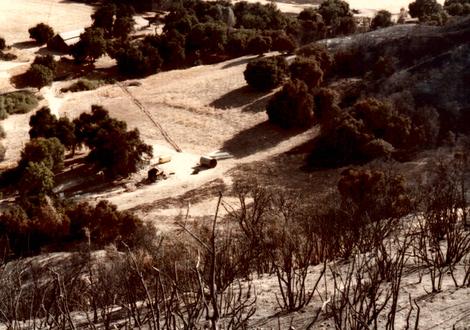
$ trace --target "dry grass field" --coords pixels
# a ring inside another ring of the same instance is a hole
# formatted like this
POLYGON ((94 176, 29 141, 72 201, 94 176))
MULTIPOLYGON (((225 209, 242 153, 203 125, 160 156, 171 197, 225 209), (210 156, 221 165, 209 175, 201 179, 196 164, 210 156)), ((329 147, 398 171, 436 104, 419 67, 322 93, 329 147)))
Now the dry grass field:
POLYGON ((58 0, 19 0, 15 1, 0 1, 0 22, 2 22, 1 32, 8 44, 19 43, 24 42, 29 40, 28 28, 42 22, 48 24, 57 32, 71 31, 86 26, 91 23, 90 15, 92 11, 91 7, 86 5, 70 1, 58 0))

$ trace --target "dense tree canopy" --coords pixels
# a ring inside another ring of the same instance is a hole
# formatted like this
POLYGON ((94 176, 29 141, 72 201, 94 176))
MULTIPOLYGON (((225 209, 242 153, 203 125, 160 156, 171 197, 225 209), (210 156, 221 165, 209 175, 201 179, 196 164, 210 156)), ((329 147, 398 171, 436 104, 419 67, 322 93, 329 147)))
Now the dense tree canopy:
POLYGON ((148 43, 145 42, 132 45, 126 45, 118 50, 114 56, 116 58, 119 71, 123 74, 129 76, 144 76, 158 72, 161 66, 163 61, 159 53, 158 49, 152 46, 148 43))
POLYGON ((59 119, 52 115, 49 108, 43 107, 30 117, 30 121, 29 122, 30 128, 29 132, 30 138, 45 137, 45 138, 56 137, 66 149, 74 151, 77 143, 75 136, 75 126, 68 118, 62 117, 59 119))
POLYGON ((54 72, 50 68, 40 64, 32 64, 31 66, 25 74, 25 79, 28 86, 40 88, 51 84, 54 78, 54 72))
POLYGON ((392 16, 390 12, 386 10, 379 10, 372 20, 370 25, 371 29, 385 28, 386 27, 393 25, 392 19, 391 18, 392 16))
POLYGON ((44 23, 40 23, 35 26, 29 29, 28 31, 30 35, 30 37, 36 41, 37 43, 41 45, 46 43, 54 36, 54 32, 52 28, 44 23))
POLYGON ((21 154, 21 158, 19 162, 19 168, 25 168, 30 162, 39 163, 43 163, 46 167, 55 172, 63 168, 64 154, 64 148, 58 139, 54 137, 48 138, 39 137, 31 140, 25 145, 24 149, 21 154))
POLYGON ((87 28, 84 33, 81 33, 79 42, 75 44, 72 48, 71 53, 76 61, 82 62, 87 60, 92 62, 94 61, 106 53, 107 47, 107 41, 105 37, 104 30, 101 28, 87 28))
POLYGON ((20 196, 25 197, 29 197, 44 196, 51 193, 55 183, 54 180, 54 174, 50 168, 46 164, 42 162, 29 162, 26 166, 24 170, 18 183, 18 189, 20 196))
POLYGON ((432 16, 442 11, 442 6, 435 0, 416 0, 409 4, 409 13, 411 17, 418 18, 421 20, 427 20, 432 16))
POLYGON ((109 117, 108 113, 104 108, 94 105, 92 109, 91 113, 82 113, 78 119, 74 120, 77 136, 77 140, 84 143, 91 150, 87 159, 99 169, 103 169, 109 177, 126 176, 137 171, 144 159, 144 155, 152 156, 152 147, 142 142, 140 138, 139 131, 135 129, 128 132, 126 123, 109 117))
POLYGON ((349 5, 346 1, 338 0, 327 0, 322 2, 318 10, 319 14, 320 14, 327 25, 334 25, 341 18, 351 16, 349 5))

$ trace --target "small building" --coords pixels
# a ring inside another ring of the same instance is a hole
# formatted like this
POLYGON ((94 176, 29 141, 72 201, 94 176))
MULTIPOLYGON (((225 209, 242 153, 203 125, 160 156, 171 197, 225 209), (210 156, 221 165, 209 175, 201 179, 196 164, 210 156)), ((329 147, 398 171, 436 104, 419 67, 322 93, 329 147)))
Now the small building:
POLYGON ((86 30, 82 28, 77 30, 60 33, 54 36, 47 44, 47 48, 52 51, 64 53, 69 53, 71 46, 78 42, 81 34, 86 30))

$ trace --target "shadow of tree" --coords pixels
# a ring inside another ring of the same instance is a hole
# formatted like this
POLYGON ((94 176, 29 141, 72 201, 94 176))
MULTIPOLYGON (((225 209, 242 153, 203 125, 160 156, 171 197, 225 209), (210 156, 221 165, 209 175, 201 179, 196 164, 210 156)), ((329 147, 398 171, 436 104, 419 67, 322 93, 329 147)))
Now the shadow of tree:
POLYGON ((305 131, 305 129, 289 130, 282 129, 268 121, 265 121, 238 133, 224 143, 223 150, 229 152, 236 158, 241 158, 273 147, 282 142, 282 141, 305 131))
POLYGON ((226 109, 230 108, 243 107, 248 105, 252 103, 258 99, 266 95, 266 93, 257 92, 252 89, 247 85, 231 91, 223 95, 218 99, 212 102, 210 106, 220 109, 226 109))
POLYGON ((30 87, 30 85, 28 81, 26 73, 22 73, 22 74, 15 75, 10 78, 10 83, 17 89, 23 89, 29 87, 30 87))
POLYGON ((26 41, 22 42, 17 42, 13 44, 12 43, 12 47, 23 50, 26 49, 37 47, 40 46, 34 41, 26 41))
POLYGON ((244 112, 254 112, 252 113, 264 112, 268 103, 272 96, 271 92, 270 94, 266 95, 243 107, 242 110, 244 112))
POLYGON ((66 54, 60 52, 54 51, 48 49, 47 46, 44 46, 40 48, 35 52, 35 54, 44 56, 45 55, 53 55, 62 56, 66 54))

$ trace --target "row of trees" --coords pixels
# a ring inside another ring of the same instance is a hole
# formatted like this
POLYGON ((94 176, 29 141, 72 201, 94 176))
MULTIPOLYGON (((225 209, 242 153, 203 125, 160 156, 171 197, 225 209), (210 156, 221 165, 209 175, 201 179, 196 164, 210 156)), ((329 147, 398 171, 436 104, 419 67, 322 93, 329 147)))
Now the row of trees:
MULTIPOLYGON (((230 57, 251 54, 261 54, 271 50, 290 52, 300 45, 328 37, 356 32, 356 23, 347 2, 339 0, 328 0, 323 2, 317 10, 305 9, 295 19, 284 15, 273 4, 265 5, 240 2, 233 5, 223 1, 210 2, 199 1, 184 1, 170 6, 170 14, 165 17, 164 34, 157 36, 150 36, 142 40, 132 42, 127 39, 135 24, 133 17, 134 11, 130 5, 108 3, 97 8, 92 15, 93 24, 80 37, 80 41, 72 48, 71 53, 78 62, 93 61, 106 53, 116 59, 121 73, 131 76, 141 76, 155 73, 162 69, 170 69, 223 60, 230 57)), ((442 23, 445 19, 442 8, 435 0, 418 0, 410 4, 410 15, 424 21, 434 21, 442 23)), ((45 43, 53 37, 54 31, 48 26, 41 23, 29 30, 31 37, 41 44, 45 43)), ((451 15, 465 15, 470 5, 464 0, 447 0, 444 7, 451 15)), ((31 69, 34 86, 40 87, 50 83, 51 73, 43 67, 35 67, 31 69)), ((370 24, 372 29, 386 27, 392 25, 391 14, 386 11, 379 11, 370 24)))
MULTIPOLYGON (((80 41, 72 48, 71 53, 77 61, 81 62, 94 60, 106 53, 117 60, 119 70, 126 75, 145 75, 154 73, 161 69, 169 69, 202 63, 210 63, 231 57, 249 54, 260 54, 272 50, 287 52, 293 51, 299 43, 304 43, 334 35, 351 33, 355 31, 355 22, 346 2, 338 0, 329 0, 323 3, 317 11, 307 9, 295 19, 283 14, 273 4, 265 5, 240 2, 233 5, 223 1, 207 2, 199 1, 185 1, 172 5, 169 14, 165 16, 163 34, 159 35, 149 36, 142 40, 130 41, 128 37, 133 28, 132 9, 125 5, 106 4, 96 9, 92 17, 93 23, 80 37, 80 41)), ((32 36, 42 43, 51 38, 51 31, 41 24, 30 30, 32 36)))

